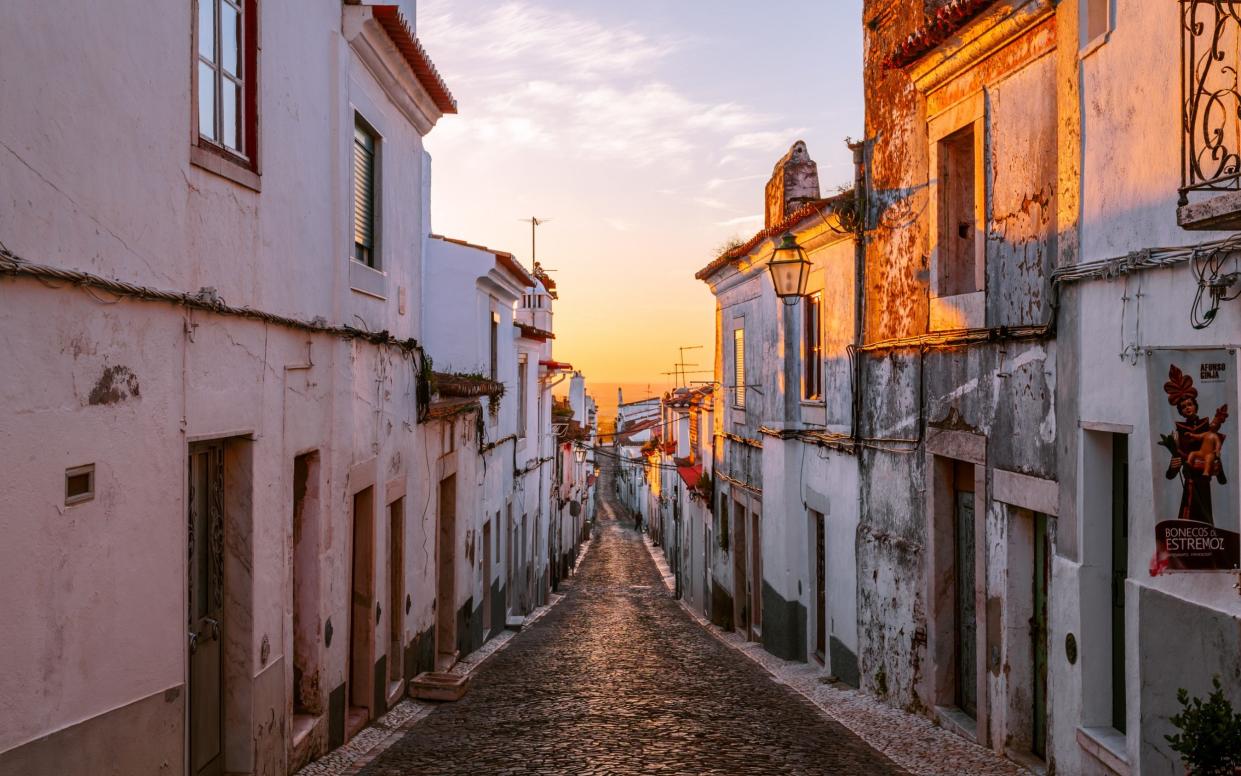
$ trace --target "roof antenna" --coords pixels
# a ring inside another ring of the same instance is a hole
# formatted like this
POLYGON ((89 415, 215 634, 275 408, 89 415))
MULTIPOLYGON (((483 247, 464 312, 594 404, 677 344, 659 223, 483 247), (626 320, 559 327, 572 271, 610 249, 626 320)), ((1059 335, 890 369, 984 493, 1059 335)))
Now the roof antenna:
POLYGON ((532 264, 537 267, 536 238, 536 231, 538 226, 550 222, 551 219, 543 219, 533 216, 527 219, 519 219, 523 222, 531 224, 531 246, 532 264))

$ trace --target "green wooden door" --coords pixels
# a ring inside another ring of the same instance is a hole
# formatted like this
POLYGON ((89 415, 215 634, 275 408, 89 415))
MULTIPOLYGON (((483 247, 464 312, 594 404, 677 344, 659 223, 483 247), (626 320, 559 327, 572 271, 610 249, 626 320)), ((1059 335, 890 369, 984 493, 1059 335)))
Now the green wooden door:
POLYGON ((1031 635, 1034 659, 1033 674, 1033 715, 1032 752, 1040 757, 1046 759, 1047 727, 1048 616, 1047 607, 1050 578, 1050 540, 1047 517, 1042 514, 1034 513, 1034 550, 1033 613, 1031 621, 1031 635))
POLYGON ((977 702, 977 627, 975 597, 975 505, 973 492, 957 491, 955 501, 955 581, 956 659, 956 705, 964 712, 972 717, 976 716, 977 702))
POLYGON ((1125 582, 1127 578, 1128 544, 1128 436, 1116 433, 1113 437, 1112 508, 1111 644, 1112 727, 1123 733, 1126 729, 1125 669, 1125 582))

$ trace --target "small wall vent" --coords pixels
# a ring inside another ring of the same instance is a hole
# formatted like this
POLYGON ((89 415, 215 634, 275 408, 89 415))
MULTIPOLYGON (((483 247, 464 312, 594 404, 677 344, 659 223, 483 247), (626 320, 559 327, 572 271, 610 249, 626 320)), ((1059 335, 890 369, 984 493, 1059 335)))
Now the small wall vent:
POLYGON ((81 503, 93 499, 95 494, 95 467, 93 463, 81 466, 68 468, 65 474, 65 506, 81 503))

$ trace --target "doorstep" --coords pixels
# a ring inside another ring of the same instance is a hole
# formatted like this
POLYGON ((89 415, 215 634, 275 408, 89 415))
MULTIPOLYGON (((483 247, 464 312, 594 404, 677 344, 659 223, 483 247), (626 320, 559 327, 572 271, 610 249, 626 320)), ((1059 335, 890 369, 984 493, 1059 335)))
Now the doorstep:
POLYGON ((469 676, 455 674, 443 672, 423 672, 415 677, 411 683, 410 694, 420 700, 429 700, 445 702, 454 702, 460 700, 468 691, 470 683, 469 676))
POLYGON ((1076 732, 1077 742, 1085 752, 1117 776, 1130 776, 1130 769, 1127 756, 1127 743, 1125 735, 1110 727, 1079 727, 1076 732))

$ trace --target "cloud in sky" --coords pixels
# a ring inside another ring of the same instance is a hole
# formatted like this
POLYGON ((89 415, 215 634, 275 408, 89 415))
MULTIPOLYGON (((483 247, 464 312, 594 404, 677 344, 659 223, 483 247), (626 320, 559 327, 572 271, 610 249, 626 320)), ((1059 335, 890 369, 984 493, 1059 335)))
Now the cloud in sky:
POLYGON ((736 217, 721 221, 717 221, 716 224, 722 226, 745 226, 752 225, 757 226, 763 224, 764 216, 760 214, 747 215, 736 217))
POLYGON ((446 131, 436 131, 447 140, 500 152, 506 147, 568 151, 592 159, 623 159, 638 166, 714 153, 716 149, 766 151, 800 131, 772 129, 781 119, 736 100, 704 101, 667 82, 660 65, 684 46, 688 36, 647 33, 633 24, 609 25, 572 11, 547 7, 528 0, 512 0, 481 12, 468 4, 449 0, 427 0, 420 5, 418 34, 454 72, 450 81, 468 94, 463 99, 463 119, 446 131))
POLYGON ((418 34, 420 38, 435 41, 436 49, 472 52, 476 57, 505 67, 471 74, 472 78, 487 77, 501 79, 508 73, 554 72, 565 79, 588 80, 639 70, 648 71, 677 45, 674 40, 650 38, 632 25, 616 27, 573 13, 519 0, 503 3, 481 14, 454 0, 425 0, 419 4, 418 34))
POLYGON ((533 215, 555 219, 538 237, 539 260, 555 270, 562 294, 556 308, 556 353, 598 380, 658 381, 676 355, 674 344, 712 345, 714 304, 705 286, 692 277, 726 238, 749 235, 763 224, 758 210, 773 163, 796 139, 805 138, 821 165, 848 149, 828 150, 828 142, 807 127, 834 122, 824 134, 829 140, 859 133, 861 95, 850 98, 838 87, 823 88, 823 100, 813 100, 815 79, 848 75, 850 65, 831 58, 854 56, 860 85, 860 0, 838 0, 845 8, 815 0, 788 0, 788 13, 774 14, 757 3, 670 3, 660 0, 422 0, 418 1, 417 34, 460 103, 460 115, 445 117, 426 138, 433 160, 432 227, 440 232, 515 252, 528 266, 530 228, 519 219, 533 215), (829 30, 839 13, 857 13, 856 45, 803 46, 778 59, 754 54, 754 43, 783 35, 789 13, 805 20, 805 29, 829 30), (788 72, 832 74, 791 81, 788 72))

